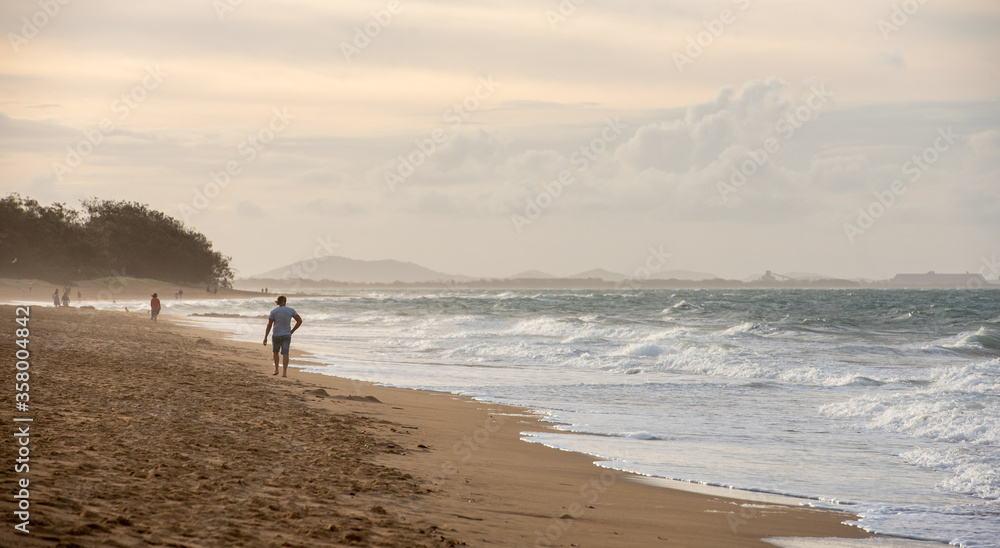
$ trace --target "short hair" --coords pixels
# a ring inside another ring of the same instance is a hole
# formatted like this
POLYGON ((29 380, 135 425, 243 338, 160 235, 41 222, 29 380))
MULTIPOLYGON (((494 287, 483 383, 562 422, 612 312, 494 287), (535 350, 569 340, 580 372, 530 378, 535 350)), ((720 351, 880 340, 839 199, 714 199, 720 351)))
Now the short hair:
POLYGON ((275 303, 280 306, 285 304, 287 300, 285 296, 284 295, 280 295, 276 298, 275 303))

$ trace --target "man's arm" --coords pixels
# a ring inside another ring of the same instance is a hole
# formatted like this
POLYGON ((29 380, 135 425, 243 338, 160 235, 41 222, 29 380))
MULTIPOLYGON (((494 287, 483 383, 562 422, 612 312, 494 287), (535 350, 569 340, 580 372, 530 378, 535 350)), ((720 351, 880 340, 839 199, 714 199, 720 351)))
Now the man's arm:
POLYGON ((292 328, 291 332, 293 335, 295 331, 302 325, 303 321, 300 315, 296 314, 292 317, 294 318, 296 322, 295 326, 292 328))
POLYGON ((270 333, 274 320, 269 318, 268 323, 265 332, 263 343, 266 347, 268 334, 270 333))

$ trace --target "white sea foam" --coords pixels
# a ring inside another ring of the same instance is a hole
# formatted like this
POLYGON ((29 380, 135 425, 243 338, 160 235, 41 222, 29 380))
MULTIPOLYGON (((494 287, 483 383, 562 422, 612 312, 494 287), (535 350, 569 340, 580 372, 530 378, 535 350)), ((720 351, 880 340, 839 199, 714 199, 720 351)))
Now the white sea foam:
POLYGON ((723 331, 723 334, 728 335, 736 335, 749 334, 762 335, 772 330, 768 325, 755 322, 743 322, 739 324, 723 331))
POLYGON ((662 439, 647 432, 624 432, 622 433, 613 434, 614 436, 619 437, 630 439, 643 440, 655 440, 662 439))
POLYGON ((859 396, 846 401, 822 406, 819 411, 833 418, 853 419, 855 424, 861 427, 905 434, 914 437, 955 443, 960 442, 975 444, 1000 445, 1000 423, 995 418, 1000 415, 1000 407, 995 398, 988 400, 966 396, 956 396, 931 389, 924 389, 919 391, 894 394, 876 394, 859 396))
POLYGON ((941 350, 959 353, 970 353, 975 355, 988 354, 995 355, 1000 353, 1000 329, 981 326, 975 331, 963 332, 949 338, 943 339, 925 347, 926 351, 941 350))
POLYGON ((918 448, 899 455, 904 459, 914 464, 947 472, 951 475, 938 484, 938 488, 951 492, 976 496, 983 499, 995 501, 1000 500, 1000 455, 980 447, 972 447, 962 445, 945 448, 918 448))
POLYGON ((652 357, 659 356, 668 351, 659 345, 648 343, 636 343, 634 344, 629 344, 614 352, 613 355, 626 356, 633 356, 652 357))

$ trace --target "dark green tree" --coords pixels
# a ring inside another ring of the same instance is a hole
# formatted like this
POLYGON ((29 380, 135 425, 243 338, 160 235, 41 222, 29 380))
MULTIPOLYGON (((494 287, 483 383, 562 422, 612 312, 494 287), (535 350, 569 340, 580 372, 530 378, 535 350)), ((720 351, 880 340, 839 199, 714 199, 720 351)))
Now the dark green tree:
POLYGON ((0 199, 0 277, 11 278, 36 278, 61 283, 96 275, 100 271, 96 269, 98 251, 87 233, 78 211, 66 207, 60 202, 46 207, 31 199, 25 199, 15 193, 0 199))
POLYGON ((12 194, 0 199, 0 278, 34 278, 62 284, 78 280, 111 275, 152 278, 179 283, 230 286, 234 273, 229 264, 231 259, 212 249, 212 245, 204 235, 185 226, 177 220, 137 202, 92 199, 84 202, 83 214, 60 203, 44 207, 34 200, 12 194))
POLYGON ((121 275, 196 284, 216 284, 229 285, 234 275, 229 265, 230 259, 213 250, 211 242, 202 234, 186 227, 179 221, 137 202, 121 201, 101 201, 92 198, 83 204, 88 217, 85 227, 109 254, 106 265, 121 275))

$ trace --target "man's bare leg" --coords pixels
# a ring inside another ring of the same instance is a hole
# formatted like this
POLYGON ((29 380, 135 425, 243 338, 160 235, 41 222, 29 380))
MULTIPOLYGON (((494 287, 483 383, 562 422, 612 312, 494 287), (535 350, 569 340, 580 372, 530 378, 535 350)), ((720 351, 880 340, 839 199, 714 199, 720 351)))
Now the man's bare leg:
MULTIPOLYGON (((283 366, 282 377, 287 377, 287 369, 289 362, 289 354, 283 354, 283 366)), ((274 374, 277 374, 277 369, 276 367, 276 373, 274 374)))
MULTIPOLYGON (((274 367, 275 367, 273 375, 278 375, 279 369, 279 352, 274 352, 273 355, 274 367)), ((287 361, 287 356, 286 358, 286 363, 287 361)))

